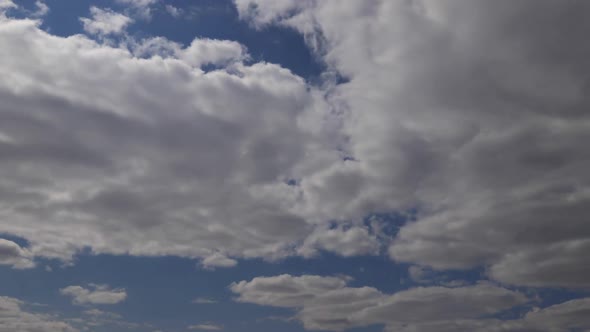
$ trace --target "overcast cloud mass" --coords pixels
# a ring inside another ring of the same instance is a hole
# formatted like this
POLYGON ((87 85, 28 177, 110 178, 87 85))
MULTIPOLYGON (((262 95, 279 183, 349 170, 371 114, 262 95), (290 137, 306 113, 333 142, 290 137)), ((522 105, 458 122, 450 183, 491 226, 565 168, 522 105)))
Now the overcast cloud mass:
MULTIPOLYGON (((571 0, 526 0, 504 1, 468 0, 236 0, 223 4, 188 5, 166 0, 119 0, 84 4, 84 14, 73 17, 78 31, 66 35, 46 24, 55 12, 52 3, 0 0, 0 263, 1 273, 33 274, 40 280, 54 269, 66 272, 93 256, 186 260, 212 280, 228 269, 237 271, 234 280, 219 289, 236 310, 217 309, 226 319, 198 319, 181 327, 166 328, 149 325, 136 316, 131 324, 115 310, 138 295, 115 276, 129 273, 113 268, 107 281, 69 277, 53 291, 53 300, 86 310, 81 317, 6 295, 0 298, 0 331, 230 331, 232 313, 252 305, 278 311, 293 331, 365 328, 369 331, 437 332, 454 331, 590 331, 590 173, 590 126, 588 74, 590 70, 590 2, 571 0), (223 39, 206 29, 186 43, 147 27, 198 20, 214 10, 227 12, 253 36, 279 31, 286 38, 299 38, 322 72, 309 78, 284 64, 271 62, 247 46, 252 40, 223 39), (378 260, 408 277, 366 285, 329 262, 359 260, 368 266, 378 260), (323 275, 287 267, 289 260, 327 260, 323 275), (282 272, 268 276, 268 269, 241 268, 256 261, 282 272)), ((219 299, 195 295, 186 305, 201 308, 219 305, 219 299)), ((273 319, 270 313, 253 319, 273 319)))

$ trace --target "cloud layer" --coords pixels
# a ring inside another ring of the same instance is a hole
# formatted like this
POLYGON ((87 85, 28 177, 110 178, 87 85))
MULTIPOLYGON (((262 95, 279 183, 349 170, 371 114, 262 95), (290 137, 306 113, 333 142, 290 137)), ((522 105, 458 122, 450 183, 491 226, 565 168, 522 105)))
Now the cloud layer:
MULTIPOLYGON (((410 273, 415 281, 429 284, 422 272, 482 268, 492 281, 508 286, 590 288, 587 253, 590 249, 590 154, 585 142, 590 139, 587 95, 589 4, 578 1, 532 1, 436 0, 392 1, 234 0, 240 17, 259 30, 273 24, 297 30, 327 70, 317 87, 279 65, 252 61, 245 47, 234 41, 198 38, 185 47, 160 36, 138 41, 130 37, 117 47, 80 35, 59 37, 42 30, 39 20, 6 18, 4 13, 16 8, 12 1, 0 0, 0 82, 0 233, 26 238, 27 247, 0 238, 0 264, 21 268, 34 267, 35 256, 69 261, 85 247, 95 254, 150 256, 171 255, 198 259, 204 268, 234 267, 245 258, 280 259, 296 255, 310 258, 325 250, 345 257, 380 254, 385 245, 392 261, 413 264, 410 273), (418 211, 396 234, 382 234, 387 225, 362 223, 369 214, 418 211)), ((589 328, 587 298, 535 309, 529 298, 514 290, 488 282, 458 287, 419 287, 388 295, 372 287, 350 287, 347 278, 281 275, 238 282, 230 286, 238 301, 294 309, 306 328, 336 330, 382 323, 391 331, 558 331, 589 328), (520 318, 500 319, 501 312, 524 306, 528 312, 520 318)), ((93 7, 90 18, 80 19, 87 33, 101 37, 122 33, 135 18, 150 19, 155 0, 119 0, 126 7, 125 15, 93 7)), ((96 285, 89 288, 70 286, 60 290, 78 304, 123 302, 126 292, 96 285)), ((19 302, 5 298, 6 311, 41 324, 47 318, 21 311, 19 302)))
POLYGON ((58 332, 77 332, 78 330, 66 323, 49 315, 33 313, 23 309, 25 303, 17 299, 9 297, 0 297, 0 332, 12 332, 16 331, 23 332, 47 332, 51 331, 58 332))
POLYGON ((60 293, 65 296, 71 297, 74 304, 82 305, 87 304, 116 304, 122 302, 127 298, 127 292, 123 289, 112 289, 106 285, 99 285, 91 284, 89 288, 75 285, 66 287, 60 290, 60 293))
POLYGON ((590 248, 590 205, 588 168, 590 156, 584 142, 588 140, 587 70, 585 32, 588 28, 588 4, 574 1, 497 2, 481 1, 374 1, 343 3, 336 1, 294 1, 236 0, 242 18, 259 28, 274 24, 290 27, 304 34, 308 43, 329 66, 347 78, 349 82, 335 86, 333 94, 345 107, 342 131, 348 139, 347 150, 356 162, 332 167, 301 181, 307 194, 321 203, 327 215, 361 215, 375 210, 418 209, 418 221, 402 228, 388 252, 395 261, 418 263, 440 269, 490 266, 490 276, 508 284, 536 286, 588 287, 589 273, 584 253, 590 248))
POLYGON ((317 128, 309 128, 306 124, 321 115, 322 95, 311 90, 301 78, 276 65, 264 63, 243 64, 243 47, 235 42, 199 40, 164 57, 173 43, 149 40, 151 56, 138 58, 126 49, 99 44, 83 36, 55 37, 39 29, 37 21, 9 19, 0 22, 0 44, 11 45, 10 50, 3 48, 0 71, 6 79, 0 87, 3 102, 0 108, 0 156, 3 167, 0 192, 3 196, 0 231, 26 238, 34 255, 67 260, 80 249, 88 246, 95 253, 143 255, 169 255, 208 258, 206 262, 220 262, 222 256, 280 258, 297 253, 295 248, 314 228, 314 220, 304 217, 300 188, 286 184, 288 180, 339 158, 336 152, 322 153, 325 148, 317 128), (207 64, 223 66, 220 70, 205 72, 198 67, 207 64))
POLYGON ((387 331, 415 331, 420 332, 449 331, 527 331, 548 332, 590 328, 590 320, 586 317, 590 306, 589 299, 574 300, 542 309, 531 309, 523 318, 513 319, 501 319, 495 318, 498 314, 516 307, 533 305, 535 301, 521 293, 484 282, 471 286, 451 288, 438 286, 413 288, 392 294, 385 294, 371 287, 351 287, 347 285, 349 280, 341 277, 325 277, 312 275, 292 276, 287 274, 273 277, 260 277, 232 284, 229 288, 238 295, 236 301, 269 306, 292 308, 298 311, 296 316, 303 324, 306 329, 338 331, 377 324, 384 324, 387 331))

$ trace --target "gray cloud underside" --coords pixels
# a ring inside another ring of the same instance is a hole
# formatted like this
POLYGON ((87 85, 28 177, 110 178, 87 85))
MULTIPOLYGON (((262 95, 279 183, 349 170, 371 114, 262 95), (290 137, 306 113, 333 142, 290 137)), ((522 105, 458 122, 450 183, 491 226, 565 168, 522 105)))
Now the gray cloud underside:
POLYGON ((0 73, 4 79, 0 83, 0 231, 26 238, 31 244, 25 249, 3 243, 2 263, 15 266, 18 259, 30 265, 33 256, 67 259, 86 246, 96 253, 144 255, 173 255, 204 259, 204 267, 233 266, 236 258, 260 257, 274 259, 295 255, 312 256, 321 248, 347 256, 378 253, 383 241, 374 231, 354 224, 370 212, 419 208, 418 220, 403 227, 388 250, 394 260, 442 269, 485 266, 490 278, 514 285, 586 288, 590 275, 585 253, 590 249, 589 151, 584 144, 590 137, 586 95, 588 3, 572 1, 499 2, 479 1, 370 1, 362 2, 237 0, 240 16, 259 28, 274 23, 299 30, 320 58, 349 80, 344 84, 315 87, 278 65, 242 62, 249 57, 241 45, 227 41, 197 40, 186 49, 163 39, 138 41, 120 48, 99 44, 83 36, 57 37, 40 30, 34 20, 0 19, 0 45, 0 73), (204 64, 219 65, 222 69, 205 73, 198 67, 204 64), (340 219, 352 224, 330 228, 325 223, 340 219), (354 158, 343 162, 343 153, 354 158), (295 178, 298 185, 285 184, 295 178))
MULTIPOLYGON (((154 55, 140 58, 124 48, 114 48, 96 43, 82 36, 56 37, 40 30, 34 21, 6 19, 0 22, 0 44, 11 46, 1 50, 0 73, 6 78, 0 85, 0 176, 1 215, 0 231, 27 238, 33 255, 67 260, 80 249, 88 247, 95 253, 143 255, 168 255, 209 258, 204 265, 235 266, 226 256, 279 258, 295 254, 305 238, 322 223, 300 188, 287 185, 287 179, 300 178, 327 165, 341 162, 338 152, 329 148, 321 130, 325 102, 320 92, 309 88, 301 78, 276 65, 264 63, 245 65, 240 61, 247 57, 241 44, 229 41, 197 40, 185 49, 161 38, 133 44, 133 51, 154 55), (220 64, 226 68, 206 73, 197 67, 204 64, 220 64)), ((353 226, 354 238, 366 238, 365 243, 374 242, 374 235, 353 226)), ((339 239, 319 241, 324 248, 339 248, 339 239)), ((366 252, 367 244, 362 244, 358 253, 366 252)), ((355 254, 352 245, 345 254, 355 254)))
POLYGON ((10 297, 0 297, 0 332, 7 332, 77 332, 78 330, 69 324, 58 319, 50 315, 34 313, 22 308, 26 304, 21 301, 10 297))
POLYGON ((506 283, 533 286, 588 287, 590 278, 586 253, 590 248, 590 172, 590 152, 585 143, 590 139, 587 83, 590 49, 586 41, 590 4, 578 1, 377 1, 299 1, 235 0, 241 17, 261 29, 270 24, 285 26, 301 31, 310 45, 327 64, 348 78, 349 82, 336 86, 332 92, 333 99, 344 105, 342 132, 348 139, 347 151, 359 162, 335 166, 302 181, 304 187, 314 182, 312 194, 328 214, 356 214, 373 210, 419 208, 418 220, 402 228, 388 251, 394 260, 416 263, 440 269, 487 266, 490 277, 506 283))
POLYGON ((116 304, 122 302, 127 298, 127 292, 123 289, 112 289, 107 285, 102 285, 90 284, 88 288, 76 285, 68 286, 60 290, 60 293, 65 296, 71 297, 73 303, 78 305, 91 304, 116 304))
POLYGON ((521 318, 509 320, 491 318, 496 315, 517 306, 534 304, 534 300, 521 293, 513 291, 485 282, 471 286, 454 288, 442 287, 419 287, 398 292, 392 295, 385 294, 372 287, 348 287, 346 279, 338 277, 325 277, 310 275, 294 276, 286 275, 271 277, 257 277, 250 281, 242 281, 231 285, 230 289, 238 295, 236 301, 269 306, 291 308, 297 310, 296 316, 303 324, 306 329, 340 331, 356 327, 383 324, 386 331, 444 332, 449 331, 509 331, 548 332, 590 328, 590 321, 588 314, 590 310, 590 298, 574 300, 541 309, 533 308, 521 318))
MULTIPOLYGON (((186 48, 162 38, 128 42, 120 47, 103 45, 80 35, 62 38, 40 30, 36 21, 5 18, 1 12, 14 6, 11 1, 0 0, 0 46, 0 85, 0 232, 23 237, 30 243, 25 249, 9 240, 0 240, 0 263, 18 268, 33 267, 36 256, 68 260, 83 247, 98 253, 200 258, 205 268, 234 266, 239 258, 279 259, 293 255, 309 257, 324 249, 345 256, 379 253, 385 243, 392 259, 438 270, 484 267, 491 280, 522 286, 587 289, 590 285, 587 253, 590 249, 590 163, 587 77, 590 55, 586 40, 590 22, 590 3, 579 1, 486 1, 482 0, 344 1, 235 0, 239 15, 260 30, 271 24, 297 29, 328 68, 347 78, 346 83, 314 87, 279 65, 249 62, 247 51, 236 42, 198 39, 186 48), (417 220, 402 227, 393 241, 358 222, 371 212, 418 210, 417 220), (204 73, 199 67, 209 63, 221 69, 204 73)), ((393 331, 563 331, 590 328, 588 299, 579 299, 535 310, 515 320, 497 320, 489 316, 529 301, 522 294, 485 283, 467 287, 421 287, 390 295, 370 287, 350 288, 342 278, 280 276, 233 284, 240 301, 295 309, 306 327, 338 330, 380 322, 393 331)), ((138 17, 148 18, 153 1, 124 1, 138 17)), ((5 319, 0 327, 14 323, 5 319)))

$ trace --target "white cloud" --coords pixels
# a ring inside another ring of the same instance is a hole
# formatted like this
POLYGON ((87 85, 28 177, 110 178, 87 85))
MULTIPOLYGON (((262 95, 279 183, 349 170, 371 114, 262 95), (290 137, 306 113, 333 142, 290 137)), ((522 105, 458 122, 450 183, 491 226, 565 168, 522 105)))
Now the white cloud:
POLYGON ((229 267, 233 267, 237 265, 237 261, 234 259, 228 257, 223 254, 219 253, 215 253, 208 256, 203 259, 201 263, 202 266, 207 269, 213 269, 217 267, 227 268, 229 267))
POLYGON ((22 248, 15 242, 0 238, 0 264, 5 265, 10 265, 14 268, 19 269, 33 268, 35 264, 32 259, 33 256, 31 252, 27 249, 22 248))
POLYGON ((518 2, 460 1, 442 2, 434 0, 410 1, 307 1, 235 0, 240 16, 260 28, 272 23, 287 26, 302 33, 308 43, 328 66, 346 78, 347 82, 331 89, 333 106, 342 112, 341 134, 348 138, 342 149, 356 161, 347 164, 328 167, 301 180, 304 195, 319 204, 310 206, 314 214, 338 219, 356 218, 370 212, 419 208, 418 220, 403 227, 389 250, 393 260, 443 269, 488 266, 492 277, 502 282, 534 286, 589 287, 590 276, 584 253, 590 244, 590 228, 585 220, 590 211, 590 154, 583 143, 589 139, 585 74, 589 67, 584 58, 588 16, 583 14, 570 19, 572 13, 588 13, 590 5, 582 2, 571 5, 552 1, 518 2))
POLYGON ((206 41, 205 54, 197 54, 202 47, 179 50, 194 55, 185 61, 174 53, 167 57, 135 58, 128 50, 99 44, 81 35, 64 38, 53 36, 39 29, 35 21, 12 19, 0 22, 0 45, 11 45, 9 49, 0 47, 0 73, 7 79, 0 86, 3 102, 0 108, 0 130, 6 138, 0 144, 2 159, 0 190, 2 197, 0 230, 28 239, 32 254, 68 261, 79 249, 90 247, 94 253, 126 254, 150 256, 173 255, 217 262, 215 252, 233 259, 255 257, 274 259, 296 254, 296 247, 313 228, 297 208, 300 188, 285 184, 285 179, 298 177, 299 168, 314 160, 339 159, 337 154, 326 154, 300 121, 310 113, 320 112, 321 95, 310 90, 303 80, 277 65, 262 63, 246 65, 235 59, 225 68, 205 73, 194 65, 207 63, 224 64, 234 56, 243 57, 242 47, 234 42, 206 41))
POLYGON ((24 309, 25 303, 17 299, 9 297, 0 297, 0 332, 76 332, 79 330, 51 315, 31 312, 24 309))
POLYGON ((521 318, 511 319, 496 319, 488 318, 518 306, 528 306, 534 302, 523 294, 484 282, 472 286, 460 287, 419 287, 401 291, 388 295, 370 287, 347 287, 348 280, 344 278, 306 275, 300 276, 282 275, 273 277, 258 277, 248 281, 243 281, 230 285, 230 289, 238 295, 236 301, 269 306, 291 308, 297 311, 296 318, 301 321, 306 329, 338 331, 377 324, 385 324, 385 331, 422 332, 466 332, 470 331, 485 332, 551 332, 590 328, 590 320, 587 314, 590 309, 590 298, 569 301, 544 308, 531 310, 521 318))
POLYGON ((212 324, 198 324, 196 325, 192 325, 187 328, 190 330, 210 331, 219 331, 224 329, 221 326, 212 324))
MULTIPOLYGON (((266 63, 246 64, 247 52, 237 42, 196 39, 188 48, 159 37, 133 46, 131 51, 99 44, 81 35, 63 38, 41 31, 33 20, 3 19, 0 23, 0 47, 0 75, 6 78, 0 85, 0 159, 1 231, 27 238, 31 255, 67 259, 86 246, 96 253, 160 256, 169 255, 196 258, 211 266, 233 266, 239 258, 261 257, 270 260, 295 255, 311 255, 320 248, 346 256, 376 252, 380 238, 360 226, 359 221, 370 212, 419 208, 418 220, 402 227, 388 252, 394 260, 440 269, 485 266, 492 278, 507 283, 532 286, 588 287, 589 275, 585 265, 590 233, 585 217, 590 212, 588 167, 590 157, 583 142, 589 139, 585 94, 585 18, 563 21, 559 13, 588 13, 580 2, 571 9, 544 0, 534 7, 477 1, 350 2, 330 1, 237 1, 239 14, 256 25, 281 24, 297 29, 329 67, 346 77, 346 83, 316 89, 283 67, 266 63), (533 18, 531 27, 520 24, 522 17, 533 18), (213 64, 217 70, 203 72, 202 65, 213 64), (329 230, 328 221, 346 221, 329 230), (558 29, 548 31, 545 17, 558 29), (515 25, 515 33, 505 33, 505 27, 515 25), (343 162, 343 154, 354 158, 343 162)), ((134 3, 139 7, 154 6, 152 1, 134 3)))
POLYGON ((100 285, 90 284, 90 289, 75 285, 66 287, 59 290, 62 295, 71 297, 74 304, 82 305, 87 304, 116 304, 125 300, 127 296, 125 289, 112 289, 105 285, 100 285))
POLYGON ((325 277, 306 275, 300 276, 282 275, 274 277, 257 277, 250 281, 242 281, 231 285, 230 289, 239 296, 236 301, 271 306, 293 308, 298 310, 297 316, 307 329, 331 330, 338 331, 351 328, 376 324, 385 324, 389 326, 399 325, 409 327, 427 322, 456 321, 477 319, 482 316, 494 314, 528 302, 528 298, 522 294, 492 285, 483 283, 474 286, 457 288, 435 287, 423 287, 406 290, 391 295, 385 294, 371 287, 348 287, 346 279, 335 277, 325 277))
POLYGON ((410 266, 408 269, 408 274, 411 279, 416 282, 421 283, 426 283, 430 281, 430 271, 427 269, 423 267, 419 266, 410 266))
POLYGON ((370 233, 366 227, 354 226, 349 228, 342 225, 333 228, 323 227, 317 229, 306 238, 304 243, 298 251, 305 257, 310 257, 316 255, 318 249, 333 252, 345 257, 364 255, 374 255, 378 254, 381 246, 380 242, 376 235, 370 233))
POLYGON ((139 16, 141 18, 149 20, 152 16, 154 6, 159 3, 159 0, 116 0, 117 3, 127 6, 132 9, 133 15, 139 16))
POLYGON ((121 317, 122 316, 116 313, 108 312, 94 308, 93 309, 85 310, 83 313, 86 315, 96 317, 112 319, 120 319, 121 317))
POLYGON ((212 299, 199 297, 199 298, 194 299, 191 303, 198 304, 214 304, 219 302, 217 301, 212 299))
POLYGON ((94 6, 90 8, 91 18, 79 18, 82 23, 85 31, 90 34, 103 36, 110 35, 115 35, 123 33, 129 24, 133 22, 131 18, 122 14, 114 12, 110 9, 102 9, 94 6))
POLYGON ((12 8, 17 8, 17 5, 11 0, 0 0, 0 11, 1 11, 12 8))
POLYGON ((245 50, 243 46, 236 42, 222 40, 204 39, 195 39, 187 48, 180 51, 178 55, 182 59, 187 63, 197 67, 208 64, 214 64, 221 65, 233 62, 245 60, 247 58, 245 50))
POLYGON ((539 328, 558 330, 583 330, 590 329, 590 315, 587 314, 590 312, 590 298, 583 298, 569 301, 542 309, 533 311, 527 314, 524 318, 523 324, 530 325, 539 328))
POLYGON ((176 18, 180 17, 183 13, 183 10, 172 5, 168 4, 166 4, 165 7, 166 12, 167 12, 172 16, 176 18))
POLYGON ((47 5, 47 4, 42 1, 38 0, 35 1, 36 10, 32 13, 32 17, 36 17, 37 18, 45 16, 49 13, 50 9, 47 5))

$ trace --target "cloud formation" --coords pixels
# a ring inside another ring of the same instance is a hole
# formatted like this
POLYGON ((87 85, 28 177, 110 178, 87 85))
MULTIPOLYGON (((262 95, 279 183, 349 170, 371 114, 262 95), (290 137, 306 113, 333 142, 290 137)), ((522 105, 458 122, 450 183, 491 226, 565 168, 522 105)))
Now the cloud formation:
POLYGON ((90 8, 91 18, 80 18, 80 20, 83 24, 84 31, 90 34, 95 35, 103 36, 120 34, 124 32, 127 26, 133 22, 132 18, 116 12, 110 9, 102 9, 94 6, 90 8))
POLYGON ((389 327, 394 326, 404 326, 410 329, 419 327, 425 323, 443 323, 476 320, 481 317, 495 314, 530 301, 525 295, 493 285, 484 283, 472 286, 458 288, 436 287, 422 287, 401 291, 392 295, 385 294, 372 287, 347 287, 348 280, 340 277, 326 277, 310 275, 294 276, 286 275, 271 277, 257 277, 250 281, 242 281, 231 285, 230 289, 238 295, 237 301, 277 307, 297 308, 297 317, 304 325, 306 329, 339 331, 351 328, 376 324, 384 324, 389 327))
POLYGON ((125 6, 130 9, 130 13, 139 17, 147 20, 151 19, 153 12, 154 6, 159 3, 159 0, 114 0, 118 3, 125 6))
POLYGON ((572 300, 541 309, 533 307, 535 300, 521 293, 486 282, 482 282, 472 286, 450 288, 437 286, 412 288, 391 294, 385 294, 371 287, 351 287, 347 285, 350 280, 342 277, 325 277, 312 275, 292 276, 287 274, 273 277, 258 277, 248 281, 241 281, 230 285, 231 291, 238 295, 236 301, 276 307, 292 308, 297 311, 296 318, 301 321, 306 329, 338 331, 377 324, 384 324, 386 331, 440 332, 497 331, 548 332, 590 328, 590 320, 587 313, 590 308, 590 298, 572 300), (498 315, 519 306, 529 311, 523 317, 511 319, 499 319, 498 315))
POLYGON ((106 285, 102 285, 90 284, 88 288, 76 285, 70 286, 60 289, 60 293, 65 296, 71 297, 73 303, 78 305, 93 304, 116 304, 125 300, 127 296, 125 289, 112 289, 106 285))
POLYGON ((572 1, 497 2, 483 1, 366 1, 362 2, 235 0, 240 16, 260 29, 273 24, 292 28, 302 33, 310 46, 329 67, 348 80, 334 87, 332 98, 343 105, 342 134, 348 138, 345 150, 357 162, 328 168, 300 181, 305 193, 319 203, 325 215, 353 217, 375 211, 418 209, 417 221, 402 227, 388 252, 395 261, 415 263, 441 270, 488 266, 491 278, 511 284, 533 286, 588 287, 590 278, 584 253, 590 248, 590 201, 589 154, 584 142, 588 140, 588 107, 586 77, 588 48, 585 41, 588 24, 588 3, 572 1))
POLYGON ((34 255, 68 260, 82 248, 89 247, 93 253, 125 254, 151 256, 173 255, 194 258, 226 257, 275 259, 297 254, 296 248, 320 219, 305 218, 300 188, 286 184, 287 180, 339 158, 338 152, 325 152, 320 129, 312 121, 323 112, 321 94, 308 87, 303 79, 276 65, 265 63, 243 64, 244 48, 234 41, 196 40, 189 46, 165 55, 159 43, 151 55, 137 57, 127 49, 107 46, 78 35, 65 38, 53 36, 39 29, 37 21, 8 19, 0 22, 0 44, 11 45, 11 49, 2 48, 0 71, 7 79, 0 87, 3 102, 0 108, 0 147, 3 166, 0 191, 2 195, 0 231, 26 238, 34 255), (198 66, 215 63, 221 69, 205 72, 198 66))
POLYGON ((204 331, 220 331, 224 329, 221 326, 213 324, 198 324, 196 325, 192 325, 188 327, 189 330, 204 331))
POLYGON ((35 266, 35 265, 32 259, 33 257, 32 253, 28 250, 21 247, 15 242, 0 238, 0 264, 5 265, 10 265, 14 268, 21 269, 31 268, 35 266))
POLYGON ((50 315, 30 312, 22 308, 25 304, 25 303, 15 298, 0 296, 0 332, 77 332, 79 331, 67 323, 59 320, 59 319, 50 315))

